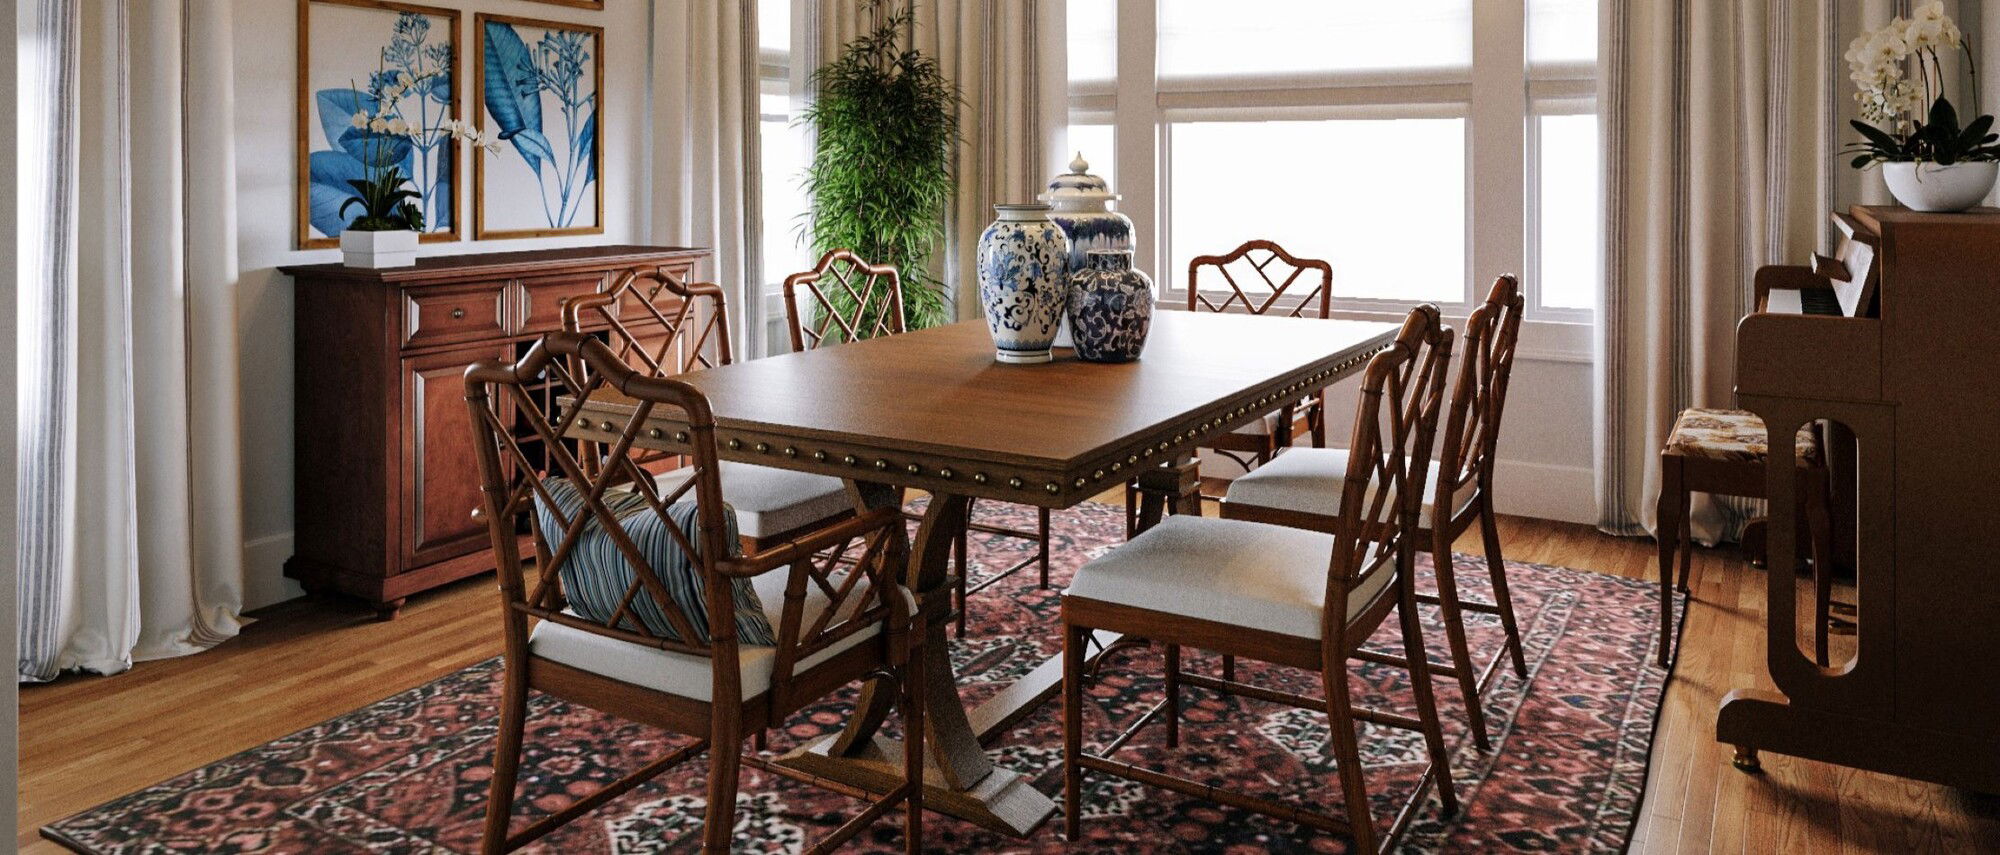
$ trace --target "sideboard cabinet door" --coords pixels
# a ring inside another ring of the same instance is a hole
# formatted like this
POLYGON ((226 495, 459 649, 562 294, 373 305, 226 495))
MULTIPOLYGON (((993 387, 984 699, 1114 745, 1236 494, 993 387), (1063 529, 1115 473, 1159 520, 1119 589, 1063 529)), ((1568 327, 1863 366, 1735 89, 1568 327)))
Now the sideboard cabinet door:
POLYGON ((470 516, 482 501, 469 409, 465 400, 463 373, 468 365, 484 359, 511 359, 510 346, 485 345, 416 356, 402 360, 404 422, 402 426, 403 482, 411 487, 403 522, 402 569, 406 570, 465 554, 470 546, 484 545, 488 533, 485 525, 470 516))

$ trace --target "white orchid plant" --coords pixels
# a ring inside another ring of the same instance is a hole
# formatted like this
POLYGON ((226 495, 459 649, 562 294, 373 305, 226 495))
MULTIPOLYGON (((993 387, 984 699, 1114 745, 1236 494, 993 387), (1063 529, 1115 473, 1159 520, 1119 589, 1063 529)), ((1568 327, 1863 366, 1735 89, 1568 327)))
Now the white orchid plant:
MULTIPOLYGON (((1955 108, 1945 96, 1945 76, 1940 54, 1962 51, 1967 70, 1973 70, 1972 46, 1938 0, 1932 0, 1916 9, 1909 18, 1897 17, 1879 29, 1865 32, 1852 42, 1846 54, 1863 120, 1850 123, 1864 137, 1844 152, 1855 155, 1852 165, 1858 169, 1885 162, 1930 162, 1945 166, 1960 162, 2000 160, 2000 135, 1991 133, 1995 118, 1985 114, 1962 126, 1955 108)), ((1976 90, 1973 105, 1977 112, 1976 90)))
MULTIPOLYGON (((422 194, 405 186, 409 181, 401 165, 412 147, 427 149, 448 139, 470 145, 475 152, 493 152, 499 141, 490 134, 482 135, 471 123, 449 118, 428 129, 410 126, 398 111, 400 96, 429 83, 404 72, 385 84, 380 96, 374 97, 375 109, 355 112, 350 121, 353 128, 367 132, 363 178, 346 181, 357 192, 338 209, 341 217, 358 204, 363 211, 346 226, 353 231, 424 231, 425 216, 418 202, 422 194)), ((366 104, 357 88, 356 102, 366 104)))

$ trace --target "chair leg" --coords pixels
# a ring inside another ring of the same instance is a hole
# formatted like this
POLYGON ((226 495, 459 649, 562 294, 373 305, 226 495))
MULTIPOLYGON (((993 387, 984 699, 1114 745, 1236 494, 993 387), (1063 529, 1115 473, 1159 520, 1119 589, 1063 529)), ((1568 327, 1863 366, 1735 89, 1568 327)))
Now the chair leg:
POLYGON ((1671 650, 1674 601, 1673 584, 1676 549, 1682 548, 1677 540, 1682 529, 1680 517, 1687 502, 1682 491, 1681 474, 1677 459, 1662 454, 1662 483, 1656 505, 1656 537, 1660 584, 1660 630, 1658 664, 1664 668, 1668 663, 1671 650))
POLYGON ((957 568, 955 587, 955 596, 957 604, 957 615, 955 625, 956 638, 963 639, 967 628, 969 605, 969 527, 975 502, 969 500, 967 504, 966 525, 960 527, 956 533, 953 544, 954 558, 957 568))
POLYGON ((1819 489, 1807 491, 1805 498, 1809 540, 1815 587, 1814 613, 1815 659, 1819 667, 1829 666, 1829 642, 1831 595, 1833 572, 1831 561, 1832 550, 1828 504, 1823 483, 1818 485, 1819 489))
POLYGON ((494 773, 490 783, 484 833, 481 850, 484 855, 496 855, 505 851, 516 788, 524 733, 527 689, 525 667, 514 657, 508 657, 506 664, 494 758, 494 773))
POLYGON ((1518 677, 1525 679, 1527 675, 1525 659, 1524 641, 1520 633, 1512 601, 1497 523, 1497 515, 1491 502, 1491 490, 1482 490, 1480 520, 1482 537, 1494 599, 1506 637, 1506 643, 1511 653, 1514 669, 1518 677))
POLYGON ((1429 755, 1435 768, 1443 815, 1455 814, 1458 806, 1451 772, 1450 757, 1443 738, 1428 661, 1428 653, 1422 638, 1421 618, 1418 612, 1413 580, 1406 574, 1398 582, 1402 589, 1397 607, 1412 684, 1412 690, 1429 755))
POLYGON ((1235 656, 1226 654, 1222 656, 1221 671, 1222 679, 1233 682, 1236 680, 1235 656))
POLYGON ((1082 699, 1081 684, 1083 677, 1087 629, 1073 627, 1065 621, 1063 639, 1063 737, 1065 833, 1069 842, 1074 843, 1080 838, 1080 805, 1082 768, 1079 760, 1082 744, 1082 699))
POLYGON ((1691 564, 1694 541, 1692 536, 1693 496, 1691 492, 1683 491, 1683 503, 1679 509, 1679 540, 1681 547, 1679 554, 1679 572, 1676 590, 1682 594, 1691 594, 1691 564))
POLYGON ((1369 853, 1377 852, 1376 829, 1366 790, 1366 782, 1360 762, 1355 721, 1352 716, 1352 705, 1345 662, 1330 662, 1321 670, 1329 720, 1329 735, 1340 781, 1347 815, 1355 845, 1355 851, 1369 853))
POLYGON ((1178 644, 1166 644, 1165 649, 1165 701, 1166 723, 1166 744, 1168 748, 1179 748, 1180 685, 1181 649, 1178 644))
POLYGON ((1479 670, 1473 661, 1468 647, 1455 579, 1455 572, 1450 545, 1440 528, 1434 535, 1433 551, 1434 573, 1438 591, 1438 601, 1450 653, 1467 713, 1468 725, 1478 750, 1485 752, 1491 749, 1478 683, 1479 670))
POLYGON ((710 768, 707 783, 707 804, 704 822, 703 852, 707 855, 724 855, 730 851, 733 833, 740 762, 741 735, 740 722, 733 715, 716 715, 711 725, 710 768))
POLYGON ((1327 399, 1323 390, 1314 401, 1310 408, 1310 429, 1312 446, 1316 448, 1326 448, 1327 438, 1325 400, 1327 399))
POLYGON ((918 855, 922 850, 922 817, 924 806, 924 745, 925 721, 923 675, 925 650, 922 642, 923 634, 920 630, 915 636, 919 640, 913 645, 903 669, 901 706, 906 738, 904 742, 904 779, 912 785, 906 800, 905 841, 906 855, 918 855))
POLYGON ((1039 587, 1045 591, 1050 585, 1050 569, 1051 547, 1050 531, 1051 511, 1046 507, 1038 509, 1038 541, 1039 587))

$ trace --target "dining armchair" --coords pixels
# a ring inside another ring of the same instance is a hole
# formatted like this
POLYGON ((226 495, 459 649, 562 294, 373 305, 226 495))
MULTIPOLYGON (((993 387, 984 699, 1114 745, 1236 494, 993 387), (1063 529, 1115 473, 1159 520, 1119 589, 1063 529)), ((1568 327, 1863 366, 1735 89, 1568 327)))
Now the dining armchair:
MULTIPOLYGON (((1428 476, 1432 487, 1420 510, 1416 538, 1432 555, 1437 595, 1419 594, 1419 601, 1440 607, 1451 662, 1430 664, 1431 673, 1458 681, 1474 740, 1482 751, 1490 747, 1482 700, 1504 661, 1510 659, 1517 677, 1527 677, 1525 654, 1512 603, 1493 501, 1496 448, 1522 318, 1523 298, 1516 276, 1500 276, 1467 322, 1440 453, 1428 476), (1452 545, 1476 524, 1480 529, 1492 595, 1491 603, 1460 597, 1452 545), (1469 611, 1498 617, 1505 635, 1499 649, 1484 662, 1475 663, 1469 649, 1462 613, 1469 611)), ((1328 532, 1337 530, 1350 453, 1346 449, 1292 448, 1232 483, 1220 507, 1221 516, 1328 532)))
MULTIPOLYGON (((709 755, 702 850, 721 854, 731 847, 742 740, 855 681, 888 675, 898 681, 905 730, 923 732, 921 616, 898 580, 907 549, 901 517, 892 509, 859 514, 747 554, 740 549, 718 466, 714 416, 703 394, 678 380, 636 372, 605 344, 580 333, 545 335, 515 363, 480 361, 464 373, 487 524, 497 564, 504 633, 504 673, 482 852, 516 850, 693 757, 709 755), (691 738, 624 777, 575 799, 586 781, 554 784, 566 805, 513 831, 516 810, 540 803, 534 796, 517 803, 525 731, 534 715, 529 690, 691 738), (666 491, 627 452, 656 410, 685 418, 688 477, 666 491), (620 422, 579 423, 580 408, 552 408, 539 386, 553 381, 578 399, 613 390, 634 405, 620 422), (590 471, 563 439, 580 433, 610 449, 601 466, 590 471), (839 543, 864 543, 859 560, 841 566, 815 557, 839 543), (514 434, 520 424, 543 443, 546 458, 531 459, 514 434)), ((849 839, 899 805, 905 807, 905 849, 916 853, 921 842, 922 740, 911 740, 899 782, 828 835, 827 848, 849 839)), ((789 770, 750 758, 757 767, 781 775, 789 770)))
MULTIPOLYGON (((728 364, 733 361, 726 303, 720 287, 711 283, 687 283, 663 269, 628 270, 607 291, 573 298, 563 305, 564 330, 602 337, 621 362, 648 376, 661 377, 728 364)), ((757 551, 851 514, 853 505, 840 478, 725 460, 718 468, 725 498, 737 512, 745 549, 757 551)), ((692 473, 677 466, 658 473, 660 489, 676 490, 692 473)), ((588 365, 577 365, 574 370, 587 373, 588 365)))
MULTIPOLYGON (((870 263, 847 248, 826 252, 813 269, 787 276, 783 288, 791 345, 797 351, 907 332, 900 275, 893 265, 870 263)), ((968 623, 968 597, 1032 565, 1039 566, 1039 588, 1049 587, 1050 557, 1050 510, 1037 507, 1037 528, 1031 531, 975 521, 976 500, 967 509, 965 529, 958 532, 952 553, 957 572, 954 582, 955 634, 962 639, 968 623), (974 585, 969 582, 969 533, 974 531, 1034 543, 1035 552, 974 585)))
POLYGON ((1083 772, 1112 775, 1352 837, 1362 852, 1392 849, 1435 784, 1447 815, 1457 808, 1421 632, 1413 574, 1420 514, 1453 339, 1434 305, 1412 310, 1393 345, 1371 359, 1363 378, 1336 530, 1331 533, 1191 514, 1173 516, 1078 570, 1063 598, 1065 806, 1068 837, 1079 839, 1083 772), (1346 815, 1342 818, 1114 759, 1112 755, 1143 727, 1164 712, 1166 747, 1180 746, 1180 693, 1188 686, 1325 712, 1346 815), (1165 697, 1106 746, 1100 755, 1083 751, 1085 647, 1100 629, 1165 645, 1165 697), (1419 732, 1429 763, 1385 834, 1376 829, 1361 763, 1356 728, 1358 721, 1419 732), (1348 665, 1393 609, 1398 615, 1416 716, 1356 707, 1350 695, 1348 665), (1318 673, 1324 696, 1312 697, 1181 671, 1181 648, 1191 647, 1318 673))

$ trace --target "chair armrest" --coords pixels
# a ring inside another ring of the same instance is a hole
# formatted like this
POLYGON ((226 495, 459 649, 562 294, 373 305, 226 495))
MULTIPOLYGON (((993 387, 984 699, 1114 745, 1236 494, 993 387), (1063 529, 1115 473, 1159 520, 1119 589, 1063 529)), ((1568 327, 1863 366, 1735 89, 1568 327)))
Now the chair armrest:
POLYGON ((722 575, 733 577, 752 577, 782 566, 787 566, 802 558, 893 524, 901 525, 903 521, 900 507, 882 507, 823 528, 796 539, 790 540, 752 554, 726 559, 718 563, 717 568, 722 575))
POLYGON ((1794 290, 1829 289, 1833 287, 1830 280, 1805 266, 1789 265, 1767 265, 1757 269, 1753 281, 1755 305, 1763 305, 1771 290, 1794 290))

